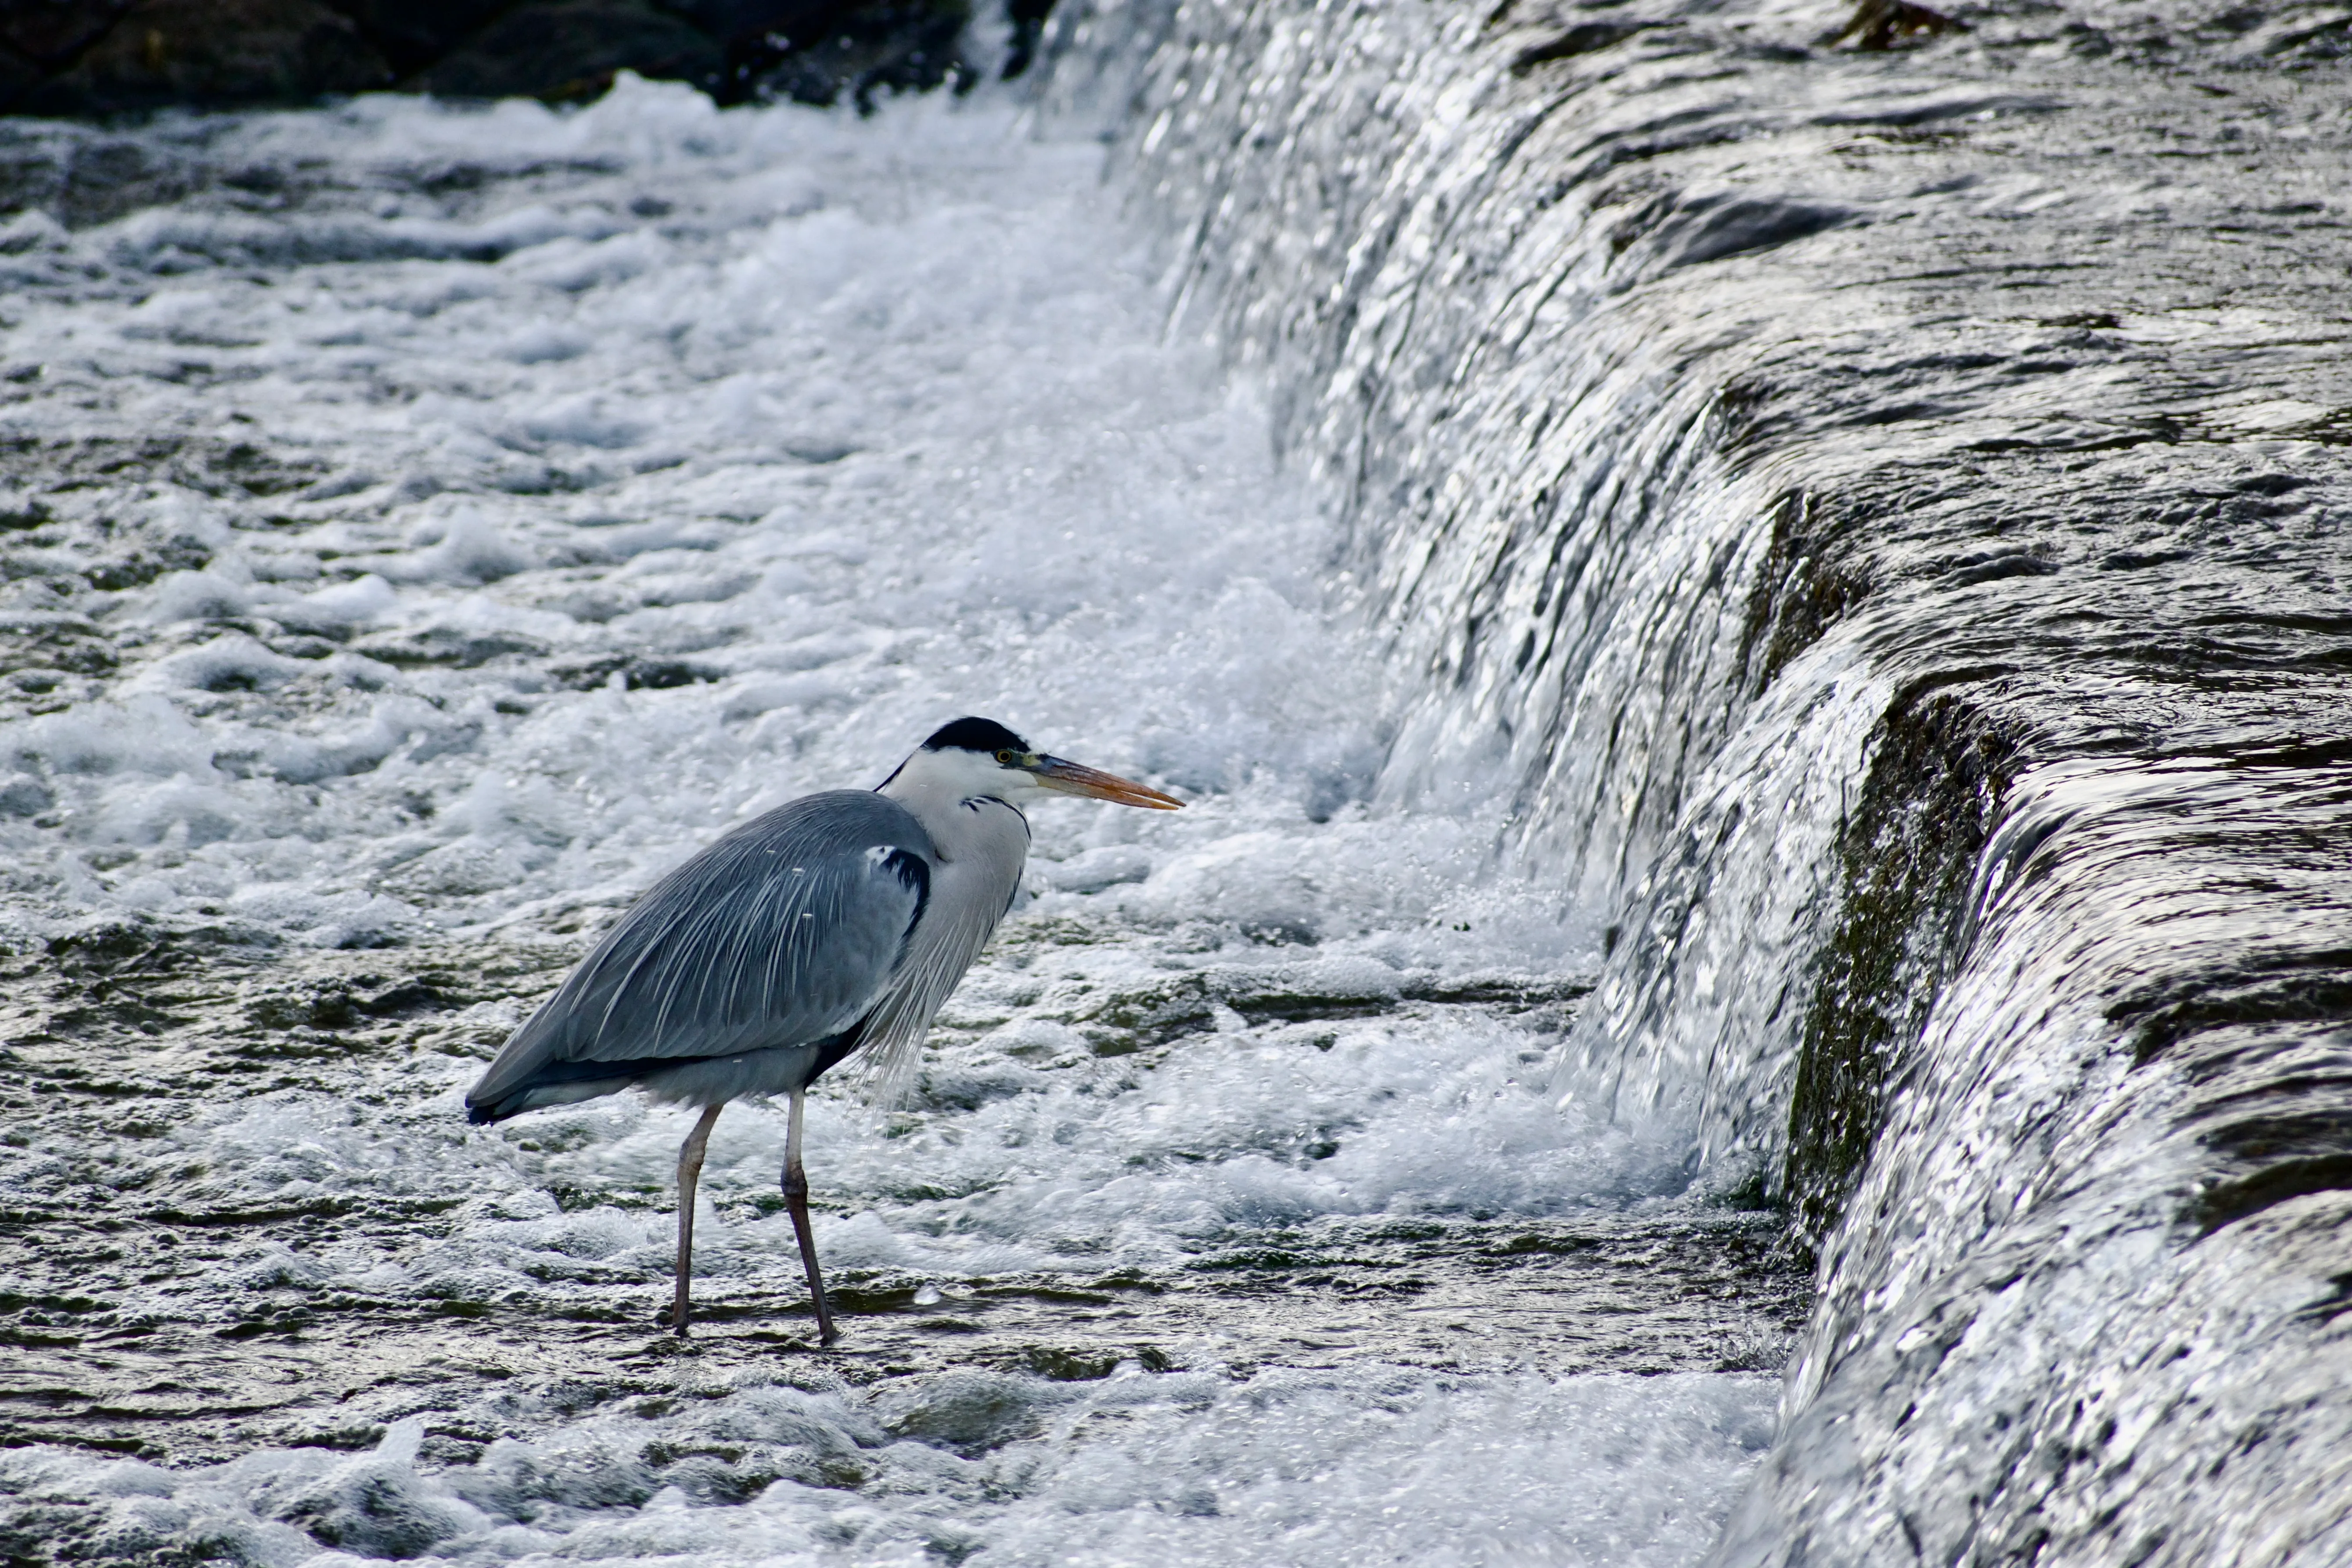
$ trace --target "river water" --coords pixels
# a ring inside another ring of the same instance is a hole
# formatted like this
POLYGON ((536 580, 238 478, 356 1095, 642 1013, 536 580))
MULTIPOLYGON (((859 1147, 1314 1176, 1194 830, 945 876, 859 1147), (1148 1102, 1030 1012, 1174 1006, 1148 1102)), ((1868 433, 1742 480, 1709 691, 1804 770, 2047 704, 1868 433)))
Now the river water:
MULTIPOLYGON (((2305 1563, 2351 1560, 2347 1049, 2352 1006, 2352 556, 2347 539, 2346 16, 2334 7, 2097 4, 1958 10, 1964 26, 1879 52, 1838 45, 1826 6, 1514 4, 1478 12, 1191 5, 1165 18, 1131 106, 1138 184, 1194 223, 1176 247, 1191 309, 1232 359, 1275 374, 1278 439, 1336 498, 1373 617, 1418 671, 1376 799, 1427 802, 1499 766, 1513 779, 1508 839, 1607 917, 1605 960, 1559 1086, 1574 1104, 1601 1087, 1618 1116, 1690 1118, 1703 1172, 1757 1172, 1820 1266, 1774 1447, 1716 1550, 1716 1562, 2305 1563)), ((1074 27, 1087 59, 1115 60, 1120 26, 1074 27)))
POLYGON ((586 110, 456 112, 400 101, 110 131, 13 126, 6 256, 5 1039, 10 1549, 103 1561, 661 1556, 692 1562, 2321 1563, 2352 1557, 2346 1109, 2352 669, 2343 13, 2157 3, 2015 10, 1882 53, 1827 42, 1840 17, 1780 4, 1382 8, 1104 1, 1058 13, 1041 84, 847 121, 629 83, 586 110), (804 789, 877 780, 932 723, 968 710, 1193 800, 1180 816, 1041 810, 1029 895, 950 1009, 908 1100, 820 1097, 810 1163, 848 1342, 815 1355, 775 1182, 775 1115, 730 1110, 705 1177, 697 1341, 660 1335, 677 1118, 622 1098, 469 1131, 457 1099, 485 1057, 636 889, 735 819, 804 789))
POLYGON ((8 844, 7 1488, 14 1551, 96 1561, 616 1558, 853 1562, 1687 1562, 1705 1549, 1768 1442, 1803 1286, 1768 1213, 1693 1176, 1690 1122, 1559 1105, 1566 1036, 1600 963, 1591 912, 1506 851, 1510 775, 1497 767, 1409 808, 1378 799, 1404 683, 1318 491, 1276 458, 1266 382, 1177 327, 1152 233, 1126 216, 1099 139, 1003 100, 902 103, 869 122, 793 108, 720 113, 688 89, 628 82, 583 112, 365 100, 343 110, 163 123, 134 135, 19 126, 22 155, 101 210, 19 216, 8 229, 8 844), (637 889, 730 824, 808 789, 875 783, 931 727, 963 711, 1003 718, 1042 745, 1181 791, 1181 816, 1046 805, 1024 900, 947 1013, 912 1094, 877 1105, 838 1085, 814 1102, 810 1163, 846 1346, 816 1354, 777 1184, 782 1122, 764 1106, 725 1114, 704 1176, 694 1342, 664 1336, 678 1115, 622 1097, 472 1130, 458 1098, 500 1040, 637 889))

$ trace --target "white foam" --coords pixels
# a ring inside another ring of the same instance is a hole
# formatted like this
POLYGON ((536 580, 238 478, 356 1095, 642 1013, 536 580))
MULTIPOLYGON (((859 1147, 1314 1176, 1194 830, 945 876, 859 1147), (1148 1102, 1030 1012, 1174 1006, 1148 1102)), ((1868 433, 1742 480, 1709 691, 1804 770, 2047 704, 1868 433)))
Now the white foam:
MULTIPOLYGON (((507 160, 602 159, 624 170, 559 195, 502 189, 423 251, 413 217, 299 209, 282 217, 159 209, 72 241, 91 263, 145 269, 167 234, 179 271, 138 271, 142 300, 83 299, 29 315, 24 353, 94 354, 152 419, 217 419, 216 395, 152 380, 198 333, 257 428, 328 465, 292 531, 164 485, 127 499, 215 552, 114 607, 164 626, 233 614, 273 618, 292 631, 406 636, 427 659, 288 658, 238 633, 173 639, 131 689, 271 696, 277 703, 181 701, 184 719, 109 737, 103 772, 63 723, 37 719, 0 736, 25 771, 61 781, 60 807, 143 855, 98 875, 158 910, 158 888, 183 884, 179 913, 213 900, 212 879, 163 848, 175 819, 132 778, 184 774, 191 833, 260 875, 285 833, 352 851, 317 856, 316 896, 384 893, 446 923, 482 922, 578 886, 583 863, 637 885, 743 813, 810 788, 876 780, 933 723, 964 710, 997 714, 1053 749, 1234 799, 1251 829, 1281 837, 1360 795, 1376 752, 1381 675, 1321 581, 1328 531, 1270 460, 1261 414, 1195 351, 1159 345, 1156 297, 1131 271, 1095 190, 1097 149, 1029 142, 1006 109, 908 107, 870 126, 808 115, 718 115, 680 89, 631 83, 585 113, 496 112, 507 160), (444 806, 419 831, 520 868, 464 899, 374 885, 363 852, 397 801, 444 806), (550 690, 546 662, 684 658, 703 680, 657 690, 550 690), (559 855, 523 822, 447 808, 488 778, 562 797, 559 855), (615 215, 635 192, 674 204, 658 223, 615 215)), ((1298 872, 1214 867, 1244 822, 1206 812, 1163 824, 1048 815, 1045 854, 1126 845, 1118 882, 1181 859, 1160 901, 1227 900, 1235 923, 1309 924, 1298 872)), ((256 119, 238 132, 260 154, 293 136, 354 174, 417 164, 491 128, 408 103, 367 101, 338 114, 256 119)), ((1352 925, 1390 924, 1394 879, 1379 878, 1352 925)), ((37 403, 25 417, 72 426, 76 410, 37 403)))
POLYGON ((1438 1565, 1520 1563, 1631 1568, 1692 1562, 1720 1525, 1727 1489, 1769 1442, 1774 1383, 1754 1375, 1459 1378, 1370 1365, 1339 1371, 1147 1376, 1132 1366, 1105 1381, 1074 1385, 983 1373, 956 1374, 866 1401, 757 1385, 706 1390, 689 1417, 662 1423, 633 1415, 601 1415, 537 1441, 499 1440, 474 1465, 438 1470, 416 1463, 427 1417, 394 1422, 373 1451, 348 1457, 300 1449, 179 1472, 41 1449, 0 1452, 0 1479, 21 1495, 84 1497, 103 1511, 109 1541, 135 1550, 203 1531, 251 1563, 319 1565, 421 1554, 459 1563, 655 1558, 681 1563, 921 1563, 946 1553, 985 1568, 1066 1563, 1349 1567, 1370 1560, 1438 1565), (656 1438, 672 1447, 723 1448, 781 1475, 746 1504, 714 1504, 675 1483, 656 1489, 642 1454, 656 1438), (301 1520, 347 1549, 325 1553, 285 1519, 301 1520))

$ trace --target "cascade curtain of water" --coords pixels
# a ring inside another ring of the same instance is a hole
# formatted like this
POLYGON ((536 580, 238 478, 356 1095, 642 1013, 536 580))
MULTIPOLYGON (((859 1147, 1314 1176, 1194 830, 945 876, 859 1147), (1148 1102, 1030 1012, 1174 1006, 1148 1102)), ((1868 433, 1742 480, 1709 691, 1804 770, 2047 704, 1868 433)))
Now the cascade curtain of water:
POLYGON ((1509 853, 1609 922, 1610 965, 1580 1047, 1620 1104, 1681 1107, 1716 1180, 1761 1173, 1822 1258, 1817 1314, 1790 1377, 1782 1437, 1718 1552, 1723 1561, 2316 1562, 2352 1556, 2343 1236, 2352 1215, 2352 804, 2344 337, 2340 23, 2284 6, 2217 26, 2180 6, 1997 18, 1906 55, 1827 48, 1822 14, 1769 6, 1426 8, 1202 2, 1162 12, 1107 5, 1061 20, 1063 100, 1128 107, 1129 154, 1182 276, 1184 309, 1277 384, 1286 450, 1339 500, 1402 682, 1383 796, 1436 806, 1501 753, 1516 789, 1509 853))

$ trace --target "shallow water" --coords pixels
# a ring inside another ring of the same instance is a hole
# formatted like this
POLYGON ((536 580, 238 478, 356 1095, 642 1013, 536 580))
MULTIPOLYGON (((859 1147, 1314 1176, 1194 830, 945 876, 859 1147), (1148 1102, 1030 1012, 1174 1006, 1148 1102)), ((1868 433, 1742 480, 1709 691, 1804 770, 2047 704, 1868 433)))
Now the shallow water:
POLYGON ((1181 331, 1095 141, 1043 134, 1008 103, 904 104, 866 123, 793 109, 719 114, 688 90, 628 83, 586 111, 445 112, 413 103, 159 125, 132 138, 20 126, 27 162, 144 161, 157 202, 73 228, 28 214, 6 229, 11 664, 0 735, 9 967, 7 1452, 14 1541, 100 1559, 170 1553, 290 1564, 320 1553, 903 1561, 1686 1562, 1704 1549, 1766 1443, 1800 1291, 1769 1216, 1691 1182, 1692 1127, 1557 1107, 1562 1041, 1597 963, 1591 915, 1504 858, 1505 769, 1408 809, 1374 799, 1399 689, 1317 494, 1276 463, 1260 392, 1181 331), (622 1097, 472 1130, 458 1098, 496 1045, 635 889, 731 823, 807 789, 875 782, 933 724, 968 710, 1193 800, 1171 818, 1057 804, 1040 810, 1028 896, 950 1006, 911 1097, 877 1107, 835 1086, 812 1110, 818 1237, 849 1312, 842 1354, 815 1355, 776 1181, 780 1118, 746 1105, 721 1119, 703 1180, 694 1342, 663 1336, 678 1116, 622 1097))

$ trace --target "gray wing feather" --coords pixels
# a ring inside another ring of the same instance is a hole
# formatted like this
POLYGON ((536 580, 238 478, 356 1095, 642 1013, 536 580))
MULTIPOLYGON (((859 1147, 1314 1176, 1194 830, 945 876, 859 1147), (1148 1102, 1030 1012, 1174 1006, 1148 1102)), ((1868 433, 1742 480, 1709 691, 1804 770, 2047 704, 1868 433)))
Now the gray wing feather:
POLYGON ((923 903, 936 852, 927 833, 905 807, 877 794, 839 791, 802 797, 730 833, 655 884, 508 1044, 467 1099, 469 1104, 492 1105, 562 1063, 612 1062, 623 1077, 633 1061, 709 1056, 817 1041, 847 1028, 871 1010, 898 966, 923 903))

